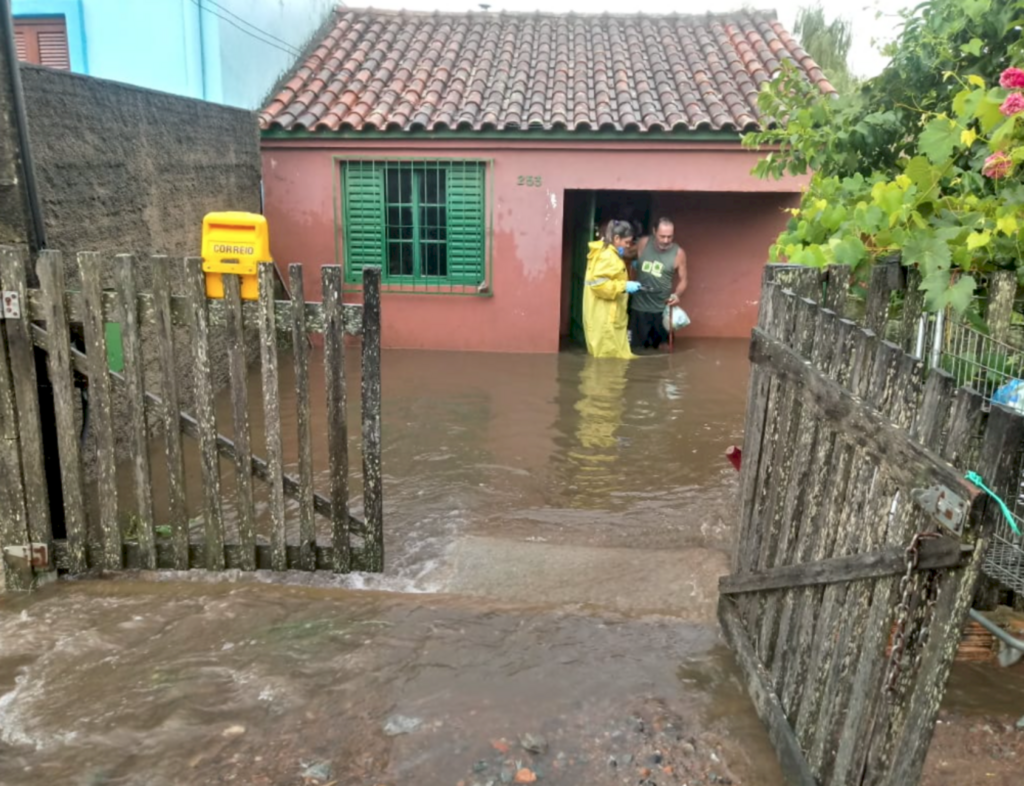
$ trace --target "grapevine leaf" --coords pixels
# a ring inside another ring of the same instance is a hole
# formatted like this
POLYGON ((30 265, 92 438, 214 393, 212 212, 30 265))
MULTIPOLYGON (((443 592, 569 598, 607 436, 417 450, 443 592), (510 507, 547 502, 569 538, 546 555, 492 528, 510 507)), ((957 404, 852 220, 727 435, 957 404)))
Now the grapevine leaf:
POLYGON ((853 236, 837 240, 834 239, 831 245, 837 263, 855 268, 867 255, 867 250, 860 238, 853 236))
POLYGON ((977 38, 973 38, 969 43, 961 45, 960 49, 963 53, 972 55, 976 57, 980 56, 983 45, 983 42, 977 38))
POLYGON ((917 263, 926 275, 936 271, 948 271, 952 262, 952 257, 950 249, 947 243, 934 236, 922 232, 912 237, 905 245, 903 252, 903 259, 907 264, 917 263))
POLYGON ((967 249, 974 250, 987 246, 991 239, 991 234, 989 230, 985 230, 980 232, 976 231, 967 236, 967 249))
POLYGON ((963 275, 959 279, 947 292, 947 301, 957 312, 961 314, 965 312, 970 305, 973 296, 976 288, 976 281, 971 275, 963 275))
POLYGON ((937 165, 945 162, 952 154, 959 141, 958 127, 955 122, 945 117, 940 116, 930 121, 925 128, 918 140, 918 145, 920 149, 932 163, 937 165))
POLYGON ((1018 229, 1018 223, 1016 217, 1012 215, 1006 215, 997 219, 997 229, 1004 234, 1009 236, 1017 233, 1018 229))

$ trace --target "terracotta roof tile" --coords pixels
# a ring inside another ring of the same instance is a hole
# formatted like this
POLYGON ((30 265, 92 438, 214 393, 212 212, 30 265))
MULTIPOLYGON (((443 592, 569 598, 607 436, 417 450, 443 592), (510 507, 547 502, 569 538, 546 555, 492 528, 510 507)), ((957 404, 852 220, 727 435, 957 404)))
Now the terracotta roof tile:
POLYGON ((818 66, 769 12, 741 12, 720 15, 688 16, 471 13, 419 13, 340 8, 335 11, 335 25, 259 114, 262 128, 290 130, 512 130, 539 129, 661 131, 696 129, 746 130, 758 126, 757 92, 786 59, 797 64, 823 92, 835 92, 818 66))

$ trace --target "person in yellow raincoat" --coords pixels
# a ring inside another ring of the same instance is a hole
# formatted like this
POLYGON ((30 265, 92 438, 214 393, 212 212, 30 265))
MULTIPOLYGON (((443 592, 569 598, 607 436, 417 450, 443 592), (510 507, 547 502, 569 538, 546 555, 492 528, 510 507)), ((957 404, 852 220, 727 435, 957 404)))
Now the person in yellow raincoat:
POLYGON ((634 231, 630 222, 613 220, 607 226, 604 239, 589 243, 583 300, 583 321, 588 353, 595 357, 629 359, 635 357, 630 350, 627 332, 628 318, 627 309, 628 295, 640 289, 639 283, 630 281, 623 258, 634 245, 634 231))

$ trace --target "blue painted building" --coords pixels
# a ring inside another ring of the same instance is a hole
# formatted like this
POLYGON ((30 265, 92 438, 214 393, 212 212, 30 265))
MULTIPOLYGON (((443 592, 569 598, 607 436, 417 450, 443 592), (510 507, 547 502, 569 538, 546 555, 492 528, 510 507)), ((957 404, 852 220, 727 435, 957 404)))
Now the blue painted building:
POLYGON ((337 0, 12 0, 19 58, 31 62, 181 95, 246 108, 257 108, 282 72, 292 67, 307 43, 337 4, 337 0))

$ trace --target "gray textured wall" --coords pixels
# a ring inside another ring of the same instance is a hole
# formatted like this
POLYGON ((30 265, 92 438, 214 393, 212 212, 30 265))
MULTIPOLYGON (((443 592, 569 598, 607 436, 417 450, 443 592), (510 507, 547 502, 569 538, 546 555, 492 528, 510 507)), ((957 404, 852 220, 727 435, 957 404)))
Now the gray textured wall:
MULTIPOLYGON (((48 235, 48 247, 65 255, 69 289, 78 289, 75 253, 92 250, 107 254, 130 253, 138 255, 143 288, 149 283, 148 255, 158 253, 179 258, 199 255, 203 215, 214 210, 260 211, 260 166, 258 125, 254 113, 113 82, 26 65, 22 70, 31 139, 48 235)), ((177 331, 179 379, 185 406, 191 410, 191 364, 185 354, 191 345, 184 331, 177 331)), ((226 346, 222 336, 213 335, 212 362, 218 386, 227 384, 226 346)), ((124 413, 114 410, 120 460, 127 457, 124 413)), ((161 380, 151 354, 146 365, 147 389, 159 393, 161 380)), ((89 439, 85 448, 90 471, 95 447, 89 439)), ((172 280, 180 293, 179 265, 174 263, 172 280)), ((259 352, 255 337, 250 334, 250 359, 259 352)))
POLYGON ((185 254, 199 255, 202 216, 213 210, 260 211, 260 169, 258 125, 254 113, 107 81, 36 67, 21 68, 31 137, 50 247, 68 253, 80 251, 185 254))

